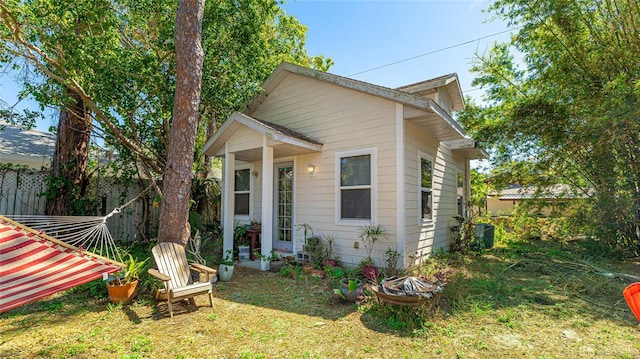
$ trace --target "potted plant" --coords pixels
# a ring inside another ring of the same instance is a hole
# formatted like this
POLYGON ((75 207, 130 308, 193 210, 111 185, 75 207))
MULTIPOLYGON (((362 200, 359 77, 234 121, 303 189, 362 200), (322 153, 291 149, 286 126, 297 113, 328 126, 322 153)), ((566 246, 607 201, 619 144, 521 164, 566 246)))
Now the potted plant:
POLYGON ((261 263, 261 267, 260 267, 262 271, 266 271, 270 269, 270 263, 273 261, 277 261, 279 258, 277 253, 273 250, 267 255, 262 255, 259 251, 255 251, 253 252, 254 256, 260 258, 261 263))
POLYGON ((111 302, 116 303, 122 302, 123 303, 129 303, 135 296, 139 280, 139 274, 146 264, 149 259, 149 257, 142 261, 138 261, 129 253, 125 253, 128 257, 126 261, 124 261, 125 266, 122 271, 116 272, 113 280, 107 282, 107 289, 111 302))
POLYGON ((340 282, 340 288, 334 289, 334 293, 341 297, 343 299, 348 301, 357 303, 362 300, 364 296, 364 292, 361 280, 356 278, 343 278, 340 282))
POLYGON ((219 279, 225 282, 230 281, 232 276, 234 267, 233 252, 232 250, 227 250, 225 256, 221 260, 219 266, 219 279))
POLYGON ((388 248, 385 252, 385 254, 386 274, 389 276, 395 275, 397 270, 397 265, 401 255, 400 254, 396 249, 388 248))
POLYGON ((247 259, 245 260, 249 260, 250 248, 248 241, 248 237, 246 235, 247 230, 245 225, 237 225, 234 229, 234 238, 237 244, 238 250, 238 255, 240 260, 247 259))
POLYGON ((253 218, 250 223, 250 229, 253 230, 257 231, 261 231, 261 223, 254 218, 253 218))
POLYGON ((323 256, 323 263, 322 261, 323 266, 330 265, 334 267, 337 265, 338 257, 338 250, 334 233, 329 235, 323 235, 324 239, 323 248, 324 252, 322 258, 323 256))
POLYGON ((375 265, 371 256, 372 251, 376 241, 382 237, 386 237, 387 230, 380 224, 374 226, 372 225, 361 227, 359 237, 363 242, 365 249, 367 253, 367 257, 361 263, 365 277, 371 281, 375 281, 378 275, 378 269, 375 265))
POLYGON ((304 233, 304 236, 303 251, 308 251, 307 244, 308 237, 308 233, 311 233, 311 237, 315 237, 313 233, 312 227, 309 224, 305 223, 300 223, 302 224, 297 224, 296 227, 297 231, 302 229, 304 233))

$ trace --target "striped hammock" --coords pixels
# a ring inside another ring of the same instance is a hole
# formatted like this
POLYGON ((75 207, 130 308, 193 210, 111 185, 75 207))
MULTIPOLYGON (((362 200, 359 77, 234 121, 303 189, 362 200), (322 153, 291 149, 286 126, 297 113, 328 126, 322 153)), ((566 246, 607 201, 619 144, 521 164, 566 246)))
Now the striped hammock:
MULTIPOLYGON (((0 216, 0 313, 40 299, 61 291, 101 278, 105 279, 108 275, 121 270, 122 264, 96 254, 81 249, 14 221, 4 216, 0 216)), ((61 228, 59 232, 61 236, 72 235, 73 228, 61 228)))

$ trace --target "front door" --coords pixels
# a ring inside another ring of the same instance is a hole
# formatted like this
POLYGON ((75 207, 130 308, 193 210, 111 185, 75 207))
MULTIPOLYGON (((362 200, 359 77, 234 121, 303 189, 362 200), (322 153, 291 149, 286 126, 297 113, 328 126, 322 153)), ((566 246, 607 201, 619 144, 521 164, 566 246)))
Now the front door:
POLYGON ((274 184, 275 188, 274 195, 274 236, 273 249, 289 252, 293 252, 293 163, 288 162, 286 163, 275 164, 274 177, 275 175, 274 184))

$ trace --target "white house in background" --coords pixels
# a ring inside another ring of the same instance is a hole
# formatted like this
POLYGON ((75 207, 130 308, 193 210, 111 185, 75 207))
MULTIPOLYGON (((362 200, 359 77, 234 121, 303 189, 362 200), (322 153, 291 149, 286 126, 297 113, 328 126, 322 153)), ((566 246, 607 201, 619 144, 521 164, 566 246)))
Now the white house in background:
POLYGON ((282 62, 262 85, 264 92, 250 103, 244 113, 233 113, 206 144, 202 152, 223 158, 223 203, 224 251, 233 248, 233 225, 256 219, 261 221, 262 254, 267 254, 273 249, 294 253, 302 249, 303 233, 296 230, 296 224, 308 223, 316 233, 333 234, 339 246, 342 264, 355 265, 367 256, 358 236, 360 226, 381 224, 388 232, 387 237, 376 241, 372 256, 377 265, 383 264, 385 251, 389 248, 397 249, 402 255, 402 265, 407 265, 415 253, 428 254, 440 247, 448 248, 452 237, 450 229, 454 222, 453 217, 462 212, 469 197, 469 160, 485 158, 486 154, 452 117, 452 112, 463 109, 464 103, 457 76, 453 74, 396 89, 387 88, 282 62), (458 182, 463 188, 458 196, 458 182))
POLYGON ((36 130, 23 130, 17 127, 5 123, 0 120, 0 164, 25 165, 34 169, 40 169, 43 167, 50 167, 52 158, 54 154, 56 140, 54 135, 49 133, 36 130))

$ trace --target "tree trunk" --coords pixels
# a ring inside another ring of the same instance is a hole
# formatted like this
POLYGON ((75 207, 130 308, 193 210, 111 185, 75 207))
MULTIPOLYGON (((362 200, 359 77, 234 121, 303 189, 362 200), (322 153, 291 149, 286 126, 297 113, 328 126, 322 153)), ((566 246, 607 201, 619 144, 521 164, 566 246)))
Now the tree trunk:
POLYGON ((190 234, 188 223, 193 159, 197 129, 198 115, 204 54, 200 43, 204 5, 204 0, 180 0, 176 18, 175 33, 176 61, 176 88, 174 98, 174 106, 166 168, 164 173, 162 206, 159 221, 159 231, 158 242, 170 241, 186 245, 190 234))
POLYGON ((92 128, 92 122, 89 109, 85 105, 80 96, 71 90, 67 90, 69 99, 67 106, 61 110, 57 131, 56 150, 52 161, 51 176, 48 188, 49 193, 46 211, 47 215, 65 215, 84 214, 86 209, 72 206, 85 194, 88 182, 86 171, 88 160, 90 136, 92 128))

